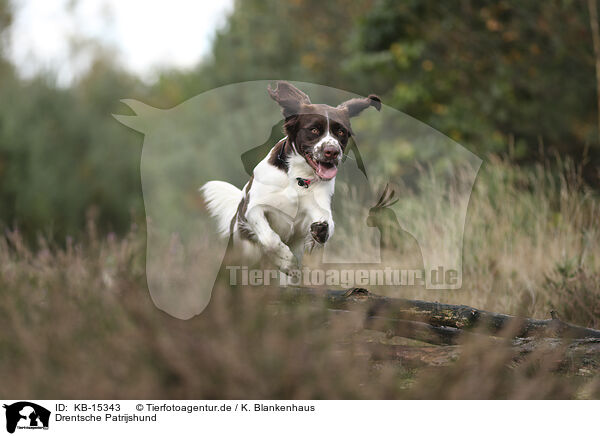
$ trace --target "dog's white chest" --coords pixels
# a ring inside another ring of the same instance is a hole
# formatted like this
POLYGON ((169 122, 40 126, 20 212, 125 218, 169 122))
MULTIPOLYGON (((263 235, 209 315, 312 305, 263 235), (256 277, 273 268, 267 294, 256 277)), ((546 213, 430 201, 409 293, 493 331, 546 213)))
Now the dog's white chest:
POLYGON ((288 241, 297 237, 304 237, 311 223, 318 221, 325 221, 331 217, 330 205, 334 189, 335 179, 324 181, 316 179, 313 172, 300 156, 292 156, 289 161, 289 170, 287 174, 269 165, 266 158, 254 170, 254 181, 250 194, 250 201, 249 208, 256 206, 266 206, 268 220, 273 229, 283 241, 288 241), (305 187, 298 184, 298 177, 310 180, 309 186, 305 187))
POLYGON ((333 181, 323 182, 317 182, 308 188, 302 187, 297 184, 290 181, 289 185, 277 195, 271 198, 277 198, 281 207, 271 208, 269 215, 269 220, 275 232, 279 234, 283 241, 288 241, 300 237, 306 236, 307 230, 312 222, 320 220, 325 220, 331 216, 330 210, 331 194, 329 185, 333 185, 333 181), (296 211, 291 215, 289 211, 296 211))

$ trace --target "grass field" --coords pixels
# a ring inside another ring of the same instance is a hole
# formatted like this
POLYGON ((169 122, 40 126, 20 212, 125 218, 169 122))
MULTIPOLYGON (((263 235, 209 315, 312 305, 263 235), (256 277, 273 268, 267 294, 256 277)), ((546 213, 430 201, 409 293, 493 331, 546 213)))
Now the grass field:
MULTIPOLYGON (((193 320, 179 321, 153 307, 145 282, 145 236, 142 228, 133 227, 128 237, 98 237, 90 219, 87 237, 58 248, 40 240, 36 249, 26 246, 17 230, 8 230, 0 241, 0 343, 0 371, 7 376, 0 387, 3 398, 293 398, 600 398, 600 378, 555 372, 551 363, 532 355, 523 365, 514 366, 508 350, 482 341, 466 342, 462 355, 450 366, 414 370, 397 362, 374 362, 364 346, 369 342, 390 340, 377 332, 357 331, 349 322, 330 316, 325 308, 298 304, 273 304, 273 290, 216 287, 209 308, 193 320)), ((583 185, 576 163, 557 161, 525 171, 492 156, 481 169, 470 204, 465 234, 463 290, 442 292, 410 289, 399 296, 471 305, 481 309, 548 319, 550 310, 557 310, 562 320, 600 329, 600 204, 597 194, 583 185)))

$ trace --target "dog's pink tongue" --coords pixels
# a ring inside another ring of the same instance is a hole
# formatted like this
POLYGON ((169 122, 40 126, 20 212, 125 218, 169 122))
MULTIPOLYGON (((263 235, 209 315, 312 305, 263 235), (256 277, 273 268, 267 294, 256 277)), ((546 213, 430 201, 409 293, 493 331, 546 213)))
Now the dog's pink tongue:
POLYGON ((337 172, 337 167, 332 165, 333 166, 325 166, 318 162, 317 167, 316 174, 322 179, 327 180, 331 179, 336 176, 337 172))

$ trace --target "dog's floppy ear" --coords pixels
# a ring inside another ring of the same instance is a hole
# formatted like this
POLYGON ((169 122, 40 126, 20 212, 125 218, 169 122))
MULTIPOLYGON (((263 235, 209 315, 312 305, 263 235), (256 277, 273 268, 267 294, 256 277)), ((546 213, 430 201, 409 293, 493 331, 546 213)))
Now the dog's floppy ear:
POLYGON ((275 89, 271 89, 270 84, 267 89, 269 94, 281 107, 285 118, 299 113, 302 105, 311 104, 309 97, 304 93, 289 83, 284 81, 277 81, 275 89))
POLYGON ((337 108, 341 110, 345 110, 350 118, 358 115, 364 110, 371 106, 375 107, 379 112, 381 108, 381 99, 377 95, 371 94, 366 98, 357 98, 351 99, 337 106, 337 108))

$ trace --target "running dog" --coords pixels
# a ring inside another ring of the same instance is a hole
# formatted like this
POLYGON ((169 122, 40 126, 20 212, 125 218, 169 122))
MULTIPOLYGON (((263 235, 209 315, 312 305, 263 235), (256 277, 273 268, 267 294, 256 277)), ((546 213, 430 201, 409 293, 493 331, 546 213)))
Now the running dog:
POLYGON ((331 205, 337 171, 349 139, 353 134, 349 120, 371 106, 381 110, 381 99, 375 95, 370 95, 366 98, 353 98, 335 107, 322 104, 313 104, 306 94, 287 82, 278 82, 274 90, 269 86, 267 90, 272 99, 278 103, 285 119, 284 128, 286 136, 277 143, 263 160, 254 168, 253 175, 242 190, 224 181, 209 181, 201 188, 209 213, 217 219, 219 231, 222 235, 233 237, 233 247, 252 259, 259 260, 263 254, 268 256, 282 272, 286 273, 300 265, 304 251, 311 251, 316 247, 322 247, 333 234, 334 228, 331 205))

